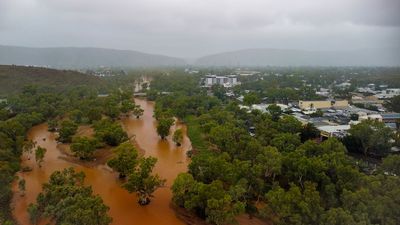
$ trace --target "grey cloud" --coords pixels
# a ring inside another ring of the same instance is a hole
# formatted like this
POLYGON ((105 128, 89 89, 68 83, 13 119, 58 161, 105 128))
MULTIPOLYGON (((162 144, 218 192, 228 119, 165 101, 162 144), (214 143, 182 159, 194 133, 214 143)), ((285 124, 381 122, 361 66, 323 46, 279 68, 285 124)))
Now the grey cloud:
POLYGON ((370 47, 374 48, 399 46, 400 30, 400 0, 282 0, 278 1, 270 0, 75 0, 0 0, 0 44, 6 44, 32 46, 88 46, 138 50, 154 53, 161 53, 176 56, 195 56, 222 51, 256 47, 289 48, 317 50, 366 48, 370 47))

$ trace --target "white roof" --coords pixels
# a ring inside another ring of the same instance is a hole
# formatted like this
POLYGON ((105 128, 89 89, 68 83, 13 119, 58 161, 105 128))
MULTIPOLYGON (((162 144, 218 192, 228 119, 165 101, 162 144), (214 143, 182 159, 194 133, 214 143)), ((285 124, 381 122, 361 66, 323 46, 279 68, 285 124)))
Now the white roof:
POLYGON ((333 126, 322 126, 318 127, 319 130, 329 133, 334 133, 344 131, 346 131, 350 129, 350 125, 337 125, 333 126))

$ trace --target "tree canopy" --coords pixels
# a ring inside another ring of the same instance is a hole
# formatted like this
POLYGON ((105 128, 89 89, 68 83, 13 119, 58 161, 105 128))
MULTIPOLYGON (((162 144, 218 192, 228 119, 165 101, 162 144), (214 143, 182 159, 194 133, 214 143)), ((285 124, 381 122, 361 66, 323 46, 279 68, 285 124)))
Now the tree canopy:
POLYGON ((55 171, 51 175, 48 183, 43 184, 43 190, 38 196, 35 204, 30 204, 28 210, 31 220, 35 224, 41 218, 48 218, 56 224, 97 225, 103 225, 110 224, 112 220, 107 214, 109 208, 105 205, 100 197, 93 194, 91 187, 83 185, 85 176, 82 172, 77 173, 71 167, 62 171, 55 171))
POLYGON ((114 169, 114 170, 118 172, 120 177, 123 178, 130 174, 132 172, 133 172, 138 162, 138 155, 137 151, 133 145, 129 142, 124 142, 117 147, 113 150, 114 154, 114 155, 107 163, 107 165, 114 169))
POLYGON ((146 158, 141 158, 137 167, 129 174, 127 182, 122 186, 131 193, 135 191, 139 199, 138 202, 141 205, 145 205, 149 204, 151 200, 150 200, 153 196, 154 191, 158 188, 164 186, 165 180, 160 178, 157 174, 153 175, 152 171, 157 161, 157 159, 153 157, 148 157, 146 158))

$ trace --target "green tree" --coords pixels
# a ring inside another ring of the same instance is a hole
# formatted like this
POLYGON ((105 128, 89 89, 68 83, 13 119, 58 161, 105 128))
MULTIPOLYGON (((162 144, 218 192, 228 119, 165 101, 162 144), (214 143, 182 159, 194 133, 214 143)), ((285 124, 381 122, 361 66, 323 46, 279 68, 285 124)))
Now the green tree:
POLYGON ((92 187, 88 186, 84 186, 84 182, 85 174, 82 172, 77 173, 71 167, 62 171, 55 171, 51 175, 48 183, 43 184, 42 188, 42 192, 38 195, 36 204, 32 204, 27 208, 32 222, 36 222, 41 218, 48 218, 58 225, 64 224, 85 225, 107 225, 111 223, 112 219, 107 214, 109 207, 103 204, 102 199, 98 196, 93 195, 92 187))
POLYGON ((171 189, 173 193, 173 202, 177 205, 181 207, 185 207, 185 202, 190 199, 189 193, 192 192, 197 184, 192 175, 188 173, 180 173, 176 178, 171 188, 171 189))
POLYGON ((281 152, 290 152, 295 150, 301 143, 300 137, 298 135, 289 133, 281 133, 275 136, 271 141, 271 145, 276 147, 281 152))
POLYGON ((264 210, 264 215, 266 216, 277 224, 288 225, 319 224, 320 216, 324 209, 320 205, 320 198, 319 193, 316 189, 316 185, 312 183, 306 182, 303 190, 297 186, 292 184, 288 191, 286 191, 280 187, 276 186, 270 191, 266 194, 267 204, 268 205, 264 210))
POLYGON ((389 151, 391 147, 390 141, 393 137, 393 133, 390 128, 386 127, 384 123, 379 121, 371 120, 365 120, 360 123, 355 125, 352 125, 348 132, 351 136, 357 140, 359 140, 362 146, 363 152, 365 155, 370 154, 380 156, 385 156, 389 151))
POLYGON ((104 119, 95 123, 94 128, 95 132, 95 136, 101 141, 105 142, 107 144, 112 146, 116 146, 123 142, 127 140, 128 138, 126 133, 121 126, 121 125, 108 119, 104 119))
POLYGON ((29 203, 27 210, 29 215, 29 219, 32 224, 34 225, 38 224, 38 222, 40 218, 40 213, 37 205, 31 203, 30 205, 29 203))
POLYGON ((48 131, 54 132, 54 130, 55 132, 58 126, 58 121, 54 119, 50 119, 52 120, 48 120, 48 131))
POLYGON ((356 222, 350 212, 341 208, 332 208, 327 211, 327 212, 323 214, 321 219, 321 223, 325 225, 345 225, 343 224, 350 225, 356 225, 361 224, 356 222))
POLYGON ((314 113, 310 114, 311 117, 322 117, 324 114, 322 110, 320 109, 316 109, 318 110, 314 113))
POLYGON ((136 116, 137 119, 141 116, 143 115, 144 111, 140 106, 141 105, 136 105, 134 109, 133 110, 133 115, 136 116))
POLYGON ((26 187, 26 183, 25 179, 21 178, 20 180, 19 178, 18 184, 18 188, 21 193, 22 196, 26 195, 25 194, 26 187))
POLYGON ((221 100, 225 100, 226 98, 226 94, 225 96, 226 91, 224 87, 222 85, 216 84, 211 87, 211 90, 214 96, 221 100))
POLYGON ((175 121, 171 118, 160 118, 158 121, 157 128, 157 132, 159 136, 163 139, 165 139, 165 137, 169 135, 171 125, 172 126, 174 122, 175 121))
POLYGON ((59 140, 64 143, 71 142, 72 138, 72 137, 76 132, 78 128, 77 124, 69 120, 66 120, 61 123, 61 127, 59 131, 59 140))
POLYGON ((182 129, 179 129, 175 130, 175 131, 173 135, 173 140, 176 144, 177 146, 181 146, 183 139, 183 133, 182 129))
POLYGON ((228 191, 224 190, 222 181, 216 180, 209 184, 205 184, 194 180, 191 174, 183 173, 178 175, 172 187, 173 197, 174 203, 189 210, 197 213, 201 215, 205 215, 207 222, 218 225, 235 223, 235 216, 245 211, 245 203, 237 200, 241 198, 243 191, 236 192, 232 190, 231 194, 236 193, 233 197, 228 191))
POLYGON ((267 107, 268 112, 272 115, 271 116, 273 121, 278 121, 281 115, 282 115, 282 111, 280 107, 279 106, 275 104, 272 104, 267 107))
POLYGON ((113 150, 114 154, 114 155, 107 163, 107 165, 119 173, 119 177, 122 178, 126 177, 128 175, 132 172, 133 172, 138 162, 138 155, 137 151, 133 145, 129 142, 124 142, 117 147, 113 150))
POLYGON ((381 169, 382 171, 392 175, 396 175, 399 176, 400 174, 400 155, 389 155, 383 159, 381 166, 381 169))
POLYGON ((74 122, 78 124, 82 122, 83 118, 84 115, 82 111, 78 109, 73 110, 71 111, 69 117, 70 115, 70 119, 74 122))
POLYGON ((35 142, 31 140, 27 140, 26 142, 25 140, 23 147, 23 151, 29 153, 29 154, 33 152, 32 151, 35 147, 36 146, 36 142, 35 142))
POLYGON ((42 147, 38 146, 35 151, 35 159, 39 167, 41 167, 42 164, 44 159, 45 154, 47 151, 47 149, 42 147))
POLYGON ((284 115, 284 116, 280 118, 277 124, 278 129, 280 132, 291 133, 295 134, 301 132, 302 128, 302 126, 301 122, 292 116, 284 115))
POLYGON ((206 210, 207 218, 206 220, 211 223, 217 225, 222 225, 226 224, 235 223, 235 216, 239 214, 244 212, 245 207, 245 203, 239 202, 233 203, 232 197, 228 194, 225 194, 222 198, 218 199, 216 199, 212 198, 207 200, 207 206, 206 210))
POLYGON ((262 152, 257 156, 256 160, 257 164, 261 166, 261 167, 264 172, 264 176, 267 178, 272 177, 274 181, 276 175, 278 175, 281 173, 282 161, 282 157, 280 153, 276 148, 268 146, 264 148, 262 152))
POLYGON ((114 99, 108 99, 105 103, 103 107, 103 110, 104 114, 112 119, 114 119, 118 117, 121 111, 117 101, 114 99))
POLYGON ((387 107, 391 110, 395 112, 400 112, 400 95, 396 96, 391 99, 387 102, 386 107, 387 107))
POLYGON ((86 115, 89 121, 92 123, 95 121, 97 121, 101 120, 102 116, 102 112, 101 108, 97 107, 92 107, 87 111, 87 115, 86 115))
POLYGON ((145 205, 149 204, 151 200, 150 200, 153 196, 154 191, 158 188, 164 186, 165 180, 160 178, 157 174, 152 176, 152 171, 156 163, 157 159, 153 157, 149 157, 140 159, 139 164, 135 169, 129 176, 127 182, 122 186, 131 193, 135 191, 139 199, 138 202, 141 205, 145 205))
POLYGON ((121 103, 120 110, 122 113, 127 113, 135 109, 135 104, 131 101, 133 100, 128 99, 127 100, 123 100, 121 103))
POLYGON ((72 143, 70 147, 75 156, 81 158, 79 159, 87 160, 91 159, 93 156, 97 146, 97 140, 92 138, 84 137, 77 137, 72 140, 72 143))
POLYGON ((261 101, 260 97, 256 94, 257 93, 252 92, 250 93, 249 93, 245 95, 244 94, 243 103, 246 105, 250 106, 254 104, 259 104, 261 101))
POLYGON ((306 123, 302 128, 300 133, 301 141, 304 142, 310 139, 313 139, 319 137, 320 133, 320 131, 316 128, 314 124, 310 123, 306 123))

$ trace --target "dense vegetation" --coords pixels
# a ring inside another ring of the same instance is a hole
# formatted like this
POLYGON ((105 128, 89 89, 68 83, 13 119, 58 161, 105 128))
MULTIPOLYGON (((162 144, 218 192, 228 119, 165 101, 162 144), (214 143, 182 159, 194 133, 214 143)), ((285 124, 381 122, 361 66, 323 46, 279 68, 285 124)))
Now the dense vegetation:
MULTIPOLYGON (((193 148, 190 154, 192 160, 187 173, 179 174, 172 187, 174 203, 196 214, 213 224, 228 224, 234 222, 236 216, 244 212, 252 216, 262 217, 276 224, 372 224, 395 225, 400 219, 398 208, 400 200, 399 157, 391 155, 384 158, 381 166, 372 171, 365 172, 363 163, 347 155, 347 150, 367 155, 382 157, 388 155, 393 139, 400 143, 399 135, 394 135, 380 123, 368 121, 353 127, 348 137, 342 140, 330 139, 321 142, 315 141, 319 131, 311 124, 303 125, 291 116, 285 114, 274 105, 269 106, 267 114, 256 111, 249 113, 239 108, 237 101, 226 96, 221 86, 215 86, 210 90, 199 88, 200 76, 186 74, 172 69, 167 72, 151 71, 140 71, 139 74, 152 74, 151 88, 147 92, 149 99, 156 100, 155 117, 159 121, 157 129, 161 139, 168 136, 175 116, 186 123, 193 148)), ((71 144, 71 149, 75 156, 83 160, 92 160, 96 149, 106 145, 115 146, 113 158, 107 163, 127 181, 121 186, 138 195, 140 204, 148 204, 154 191, 164 184, 164 180, 152 173, 156 160, 152 158, 140 158, 117 120, 131 113, 140 117, 144 112, 131 101, 132 83, 137 77, 137 73, 102 80, 73 72, 11 66, 0 68, 0 82, 5 88, 7 101, 0 101, 0 224, 11 224, 10 218, 11 182, 15 179, 14 174, 20 169, 19 159, 22 152, 35 150, 36 160, 40 166, 46 152, 44 148, 26 140, 26 133, 32 126, 48 121, 49 131, 58 132, 60 141, 71 144), (80 137, 76 135, 77 129, 82 124, 94 127, 95 137, 80 137), (22 86, 26 83, 36 84, 31 75, 37 74, 37 85, 22 86), (15 76, 17 86, 8 80, 10 74, 15 76), (60 79, 68 74, 72 77, 60 79), (67 84, 64 79, 72 81, 67 84)), ((319 99, 314 95, 316 88, 325 87, 333 82, 351 80, 361 85, 374 79, 372 75, 383 74, 378 83, 395 84, 394 75, 398 74, 398 69, 344 68, 271 68, 262 72, 268 76, 257 75, 241 79, 243 85, 232 90, 236 93, 244 95, 244 102, 249 105, 263 101, 272 102, 287 102, 300 99, 319 99), (369 74, 364 81, 359 76, 369 74)), ((43 217, 50 218, 57 224, 77 224, 87 218, 87 224, 108 224, 111 220, 106 214, 108 210, 99 197, 93 195, 90 187, 82 186, 83 176, 70 170, 54 173, 35 204, 28 208, 34 222, 43 217), (90 207, 83 215, 75 213, 84 206, 90 207), (59 204, 59 199, 69 199, 59 204), (60 194, 56 190, 67 190, 60 194)), ((182 130, 177 130, 172 137, 178 146, 182 141, 182 130)), ((17 183, 22 194, 25 189, 25 183, 22 179, 17 183)), ((207 70, 199 72, 230 73, 226 70, 207 70)), ((388 103, 396 112, 396 98, 388 103)))
MULTIPOLYGON (((182 83, 171 75, 162 81, 164 86, 151 86, 154 92, 160 93, 167 90, 162 87, 168 87, 169 95, 156 95, 156 114, 177 116, 188 124, 189 133, 194 149, 188 173, 179 174, 172 187, 174 203, 198 215, 213 224, 230 224, 235 220, 235 216, 243 212, 265 218, 275 224, 376 224, 396 225, 400 218, 397 208, 400 201, 398 193, 400 181, 399 177, 395 176, 398 166, 393 160, 385 159, 382 169, 367 174, 362 172, 362 164, 349 156, 345 147, 341 141, 333 138, 320 143, 313 139, 318 136, 318 131, 310 124, 304 125, 289 115, 282 115, 274 106, 268 109, 270 113, 264 114, 258 111, 249 113, 239 108, 234 100, 209 96, 195 85, 195 81, 182 83)), ((387 154, 388 140, 392 134, 379 123, 370 124, 366 122, 353 128, 350 135, 354 139, 361 142, 363 151, 374 152, 381 150, 387 154)), ((197 80, 196 76, 184 79, 197 80)), ((156 77, 152 84, 160 82, 156 77)))
POLYGON ((36 224, 42 218, 48 218, 56 224, 61 225, 65 224, 84 225, 92 224, 95 225, 106 225, 111 223, 112 218, 107 215, 109 208, 103 202, 100 196, 94 195, 90 186, 84 186, 84 182, 85 174, 82 172, 77 173, 71 168, 61 171, 57 171, 52 174, 51 175, 48 183, 43 184, 43 191, 38 195, 36 204, 30 204, 28 208, 31 223, 36 224))
POLYGON ((48 69, 37 67, 11 66, 0 65, 0 96, 4 96, 12 93, 14 94, 20 92, 24 86, 28 85, 32 85, 41 87, 45 87, 47 89, 67 90, 75 86, 83 86, 81 85, 97 87, 105 86, 105 82, 98 78, 77 72, 73 71, 65 70, 61 71, 61 70, 48 69))
MULTIPOLYGON (((23 151, 31 152, 35 150, 35 159, 40 166, 47 149, 35 145, 32 141, 26 140, 26 133, 33 126, 48 121, 49 131, 58 131, 60 141, 67 142, 72 142, 72 150, 79 158, 87 160, 93 156, 93 147, 101 147, 103 140, 106 144, 117 145, 128 138, 125 132, 121 132, 122 128, 109 120, 117 119, 119 115, 126 114, 126 109, 132 109, 129 105, 121 103, 127 100, 131 101, 131 92, 121 89, 117 89, 112 85, 106 89, 100 84, 113 81, 101 81, 94 77, 70 71, 59 71, 40 68, 8 66, 1 66, 0 75, 1 91, 7 91, 6 101, 0 101, 0 224, 11 224, 10 201, 12 196, 11 183, 14 179, 14 174, 20 169, 19 160, 23 151), (77 127, 82 124, 96 124, 97 130, 96 135, 100 141, 81 137, 75 137, 77 127), (99 93, 109 93, 109 96, 98 96, 99 93), (112 125, 112 131, 103 125, 112 125), (109 117, 109 119, 100 120, 104 117, 109 117)), ((130 76, 123 79, 133 82, 136 77, 130 76)), ((23 189, 25 185, 21 180, 19 187, 23 189)), ((46 216, 53 217, 49 211, 46 216)))

